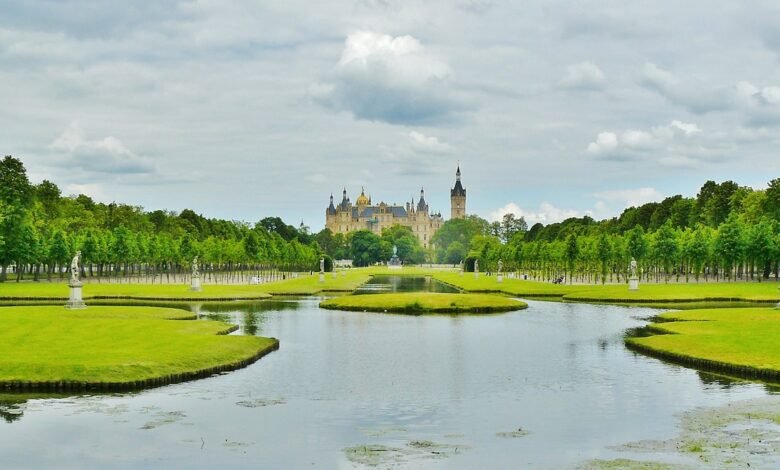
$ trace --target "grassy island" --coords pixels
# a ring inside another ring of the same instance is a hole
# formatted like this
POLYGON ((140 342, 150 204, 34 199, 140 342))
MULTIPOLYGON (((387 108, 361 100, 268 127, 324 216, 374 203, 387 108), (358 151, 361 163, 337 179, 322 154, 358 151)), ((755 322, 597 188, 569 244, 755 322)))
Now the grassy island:
POLYGON ((332 298, 320 303, 320 307, 328 309, 355 311, 366 311, 413 314, 444 313, 489 313, 513 311, 527 308, 527 304, 515 299, 500 296, 479 294, 458 294, 426 293, 403 293, 356 295, 332 298))
POLYGON ((648 329, 653 336, 628 338, 626 342, 629 347, 638 351, 688 365, 754 378, 761 378, 773 381, 780 381, 780 311, 772 308, 722 308, 670 312, 660 315, 660 323, 651 324, 648 329))
POLYGON ((69 311, 60 306, 38 306, 34 307, 0 307, 0 390, 27 391, 60 391, 87 390, 110 391, 150 387, 208 376, 214 373, 244 367, 279 347, 277 339, 249 336, 225 336, 237 326, 215 321, 191 321, 194 317, 191 313, 177 309, 150 307, 91 307, 85 310, 69 311))

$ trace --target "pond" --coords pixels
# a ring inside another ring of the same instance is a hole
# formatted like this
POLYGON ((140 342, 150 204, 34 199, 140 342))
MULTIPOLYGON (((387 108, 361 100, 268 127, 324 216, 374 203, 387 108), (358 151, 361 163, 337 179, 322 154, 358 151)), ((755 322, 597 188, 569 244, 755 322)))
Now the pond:
POLYGON ((439 281, 429 276, 396 276, 382 275, 380 276, 374 276, 367 282, 356 289, 355 294, 397 293, 406 292, 425 292, 448 293, 458 293, 460 290, 452 286, 439 281))
POLYGON ((149 467, 353 468, 372 463, 373 454, 388 454, 397 465, 418 468, 470 468, 571 467, 593 458, 653 458, 616 451, 613 447, 630 441, 669 438, 679 430, 678 414, 699 406, 717 406, 740 399, 767 396, 767 388, 757 383, 727 381, 630 352, 622 344, 626 330, 644 325, 644 318, 656 312, 649 309, 531 301, 526 311, 486 316, 411 316, 319 310, 319 297, 253 302, 188 305, 202 316, 226 319, 241 325, 239 333, 279 337, 282 348, 245 369, 206 379, 130 394, 29 399, 0 396, 0 467, 140 468, 149 467))

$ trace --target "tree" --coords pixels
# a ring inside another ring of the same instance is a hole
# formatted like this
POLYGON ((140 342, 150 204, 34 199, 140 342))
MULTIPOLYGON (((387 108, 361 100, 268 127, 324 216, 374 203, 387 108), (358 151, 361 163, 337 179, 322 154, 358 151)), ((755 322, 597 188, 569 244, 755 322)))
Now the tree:
POLYGON ((639 262, 645 258, 648 250, 648 244, 644 230, 639 224, 627 233, 628 240, 627 245, 628 255, 639 262))
POLYGON ((653 256, 660 262, 663 267, 667 283, 673 266, 677 259, 679 250, 678 239, 677 234, 672 227, 670 221, 661 226, 655 234, 653 249, 653 256))
POLYGON ((718 232, 714 244, 714 249, 715 255, 723 262, 724 273, 727 277, 731 277, 733 269, 738 261, 742 258, 744 246, 743 229, 739 220, 734 216, 730 216, 727 221, 718 228, 718 232))
POLYGON ((380 261, 382 258, 381 238, 372 232, 365 230, 361 230, 352 233, 350 243, 350 252, 354 265, 359 267, 368 266, 380 261))
POLYGON ((528 226, 523 216, 517 217, 512 213, 506 213, 503 217, 501 222, 499 236, 504 243, 507 243, 513 239, 516 234, 520 233, 524 233, 528 230, 528 226))
POLYGON ((769 182, 768 187, 765 192, 765 199, 763 202, 763 209, 767 216, 776 221, 780 222, 780 178, 775 178, 769 182))
POLYGON ((578 243, 577 236, 571 233, 566 239, 565 254, 565 258, 567 265, 568 274, 569 278, 569 282, 571 285, 575 263, 579 255, 580 251, 578 243))
POLYGON ((609 237, 605 232, 598 238, 597 251, 597 257, 601 266, 601 274, 602 284, 605 284, 608 266, 612 256, 612 248, 609 237))
MULTIPOLYGON (((764 217, 759 223, 750 227, 747 234, 747 242, 745 248, 745 252, 747 257, 752 263, 754 267, 758 268, 762 272, 759 277, 759 281, 763 278, 768 278, 771 270, 770 262, 775 255, 776 249, 774 237, 775 231, 775 223, 768 218, 764 217)), ((754 270, 752 268, 751 273, 751 278, 754 270)))

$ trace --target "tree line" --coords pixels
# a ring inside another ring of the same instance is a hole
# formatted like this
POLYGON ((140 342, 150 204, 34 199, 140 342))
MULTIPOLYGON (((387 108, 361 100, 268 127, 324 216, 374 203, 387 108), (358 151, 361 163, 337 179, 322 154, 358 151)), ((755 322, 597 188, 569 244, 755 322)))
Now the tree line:
POLYGON ((86 195, 65 197, 54 183, 45 180, 37 185, 30 184, 23 162, 7 155, 0 163, 0 281, 8 280, 10 267, 16 280, 63 277, 76 251, 81 251, 83 276, 121 280, 170 281, 188 275, 193 257, 199 256, 203 277, 219 282, 245 281, 249 276, 283 277, 285 273, 318 269, 321 248, 305 226, 296 228, 282 222, 278 217, 267 217, 252 225, 244 222, 205 218, 189 209, 179 212, 159 210, 146 212, 141 207, 123 204, 96 202, 86 195))
POLYGON ((678 195, 625 210, 620 216, 596 222, 590 217, 570 218, 559 223, 545 225, 538 223, 526 230, 524 220, 520 221, 509 213, 502 222, 490 224, 477 217, 447 221, 432 240, 436 247, 433 255, 438 262, 456 263, 465 259, 466 269, 471 269, 476 258, 483 269, 494 271, 500 258, 506 269, 519 271, 537 280, 549 280, 561 277, 586 282, 625 281, 630 260, 637 259, 644 280, 759 280, 777 276, 780 265, 780 179, 772 179, 766 189, 757 190, 728 181, 720 183, 708 180, 693 199, 678 195))

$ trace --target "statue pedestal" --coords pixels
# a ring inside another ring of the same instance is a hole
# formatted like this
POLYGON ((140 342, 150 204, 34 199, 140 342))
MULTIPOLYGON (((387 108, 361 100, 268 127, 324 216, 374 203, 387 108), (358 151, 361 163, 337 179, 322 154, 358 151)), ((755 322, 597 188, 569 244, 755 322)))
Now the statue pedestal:
POLYGON ((337 273, 334 269, 334 271, 332 271, 332 278, 336 279, 337 277, 337 273))
POLYGON ((631 277, 629 280, 629 291, 638 291, 639 289, 639 281, 638 277, 631 277))
POLYGON ((474 277, 475 279, 479 277, 479 272, 474 271, 476 272, 474 272, 474 277))
POLYGON ((201 285, 201 278, 198 276, 192 276, 191 281, 191 286, 190 290, 194 292, 199 292, 202 290, 201 285))
POLYGON ((82 285, 79 281, 79 283, 73 283, 69 284, 70 292, 69 299, 65 305, 65 309, 85 309, 86 306, 82 298, 82 285))
POLYGON ((464 276, 464 272, 462 271, 460 271, 460 276, 464 276))
POLYGON ((321 272, 319 274, 319 282, 322 283, 324 282, 324 274, 325 273, 321 272))
POLYGON ((503 281, 503 274, 498 274, 497 277, 497 281, 498 283, 502 283, 503 281))

